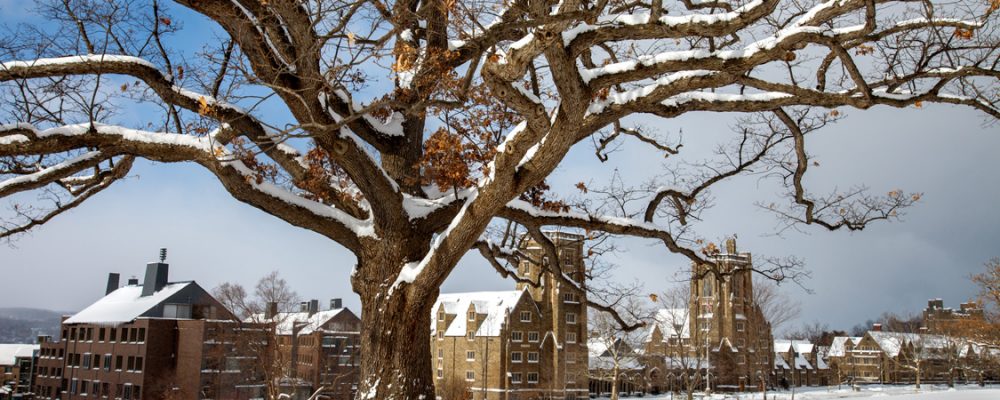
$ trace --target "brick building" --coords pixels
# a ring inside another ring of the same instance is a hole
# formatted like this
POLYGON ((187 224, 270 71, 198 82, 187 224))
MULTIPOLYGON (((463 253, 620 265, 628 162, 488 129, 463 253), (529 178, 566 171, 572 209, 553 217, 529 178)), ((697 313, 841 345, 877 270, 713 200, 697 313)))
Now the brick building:
POLYGON ((38 359, 40 345, 22 344, 0 344, 0 400, 20 398, 25 394, 31 392, 34 379, 34 367, 38 359))
POLYGON ((774 341, 775 363, 775 368, 774 372, 777 385, 782 387, 787 386, 825 386, 831 383, 831 369, 819 351, 819 347, 806 340, 796 340, 780 339, 774 341))
POLYGON ((168 263, 148 263, 144 283, 140 285, 137 279, 132 279, 124 286, 118 287, 118 274, 110 274, 105 296, 78 313, 63 320, 59 341, 46 340, 41 344, 35 391, 39 399, 84 399, 88 398, 131 399, 209 399, 216 398, 239 399, 260 397, 260 379, 254 371, 249 351, 237 347, 232 338, 238 336, 245 337, 253 331, 231 321, 232 314, 195 282, 167 282, 168 263))
MULTIPOLYGON (((518 266, 518 276, 537 284, 519 282, 514 291, 441 294, 432 310, 431 355, 439 397, 448 398, 467 395, 473 399, 536 399, 540 398, 571 399, 587 397, 588 388, 587 329, 584 285, 583 236, 553 232, 546 234, 555 247, 558 264, 569 282, 526 260, 518 266)), ((549 257, 535 240, 527 240, 523 248, 534 259, 549 263, 549 257)))
POLYGON ((738 253, 735 239, 728 239, 724 251, 710 256, 717 269, 699 265, 693 267, 688 308, 664 309, 659 311, 646 339, 649 390, 655 392, 678 386, 677 382, 670 382, 671 377, 681 376, 686 368, 703 374, 708 366, 708 385, 717 390, 746 390, 757 387, 761 382, 770 382, 774 359, 773 344, 771 329, 753 295, 751 253, 738 253))
POLYGON ((306 397, 323 386, 322 394, 334 400, 348 400, 353 398, 357 390, 360 362, 360 318, 348 309, 343 307, 341 299, 331 299, 329 310, 319 310, 317 299, 302 303, 299 312, 277 312, 277 304, 270 303, 262 321, 271 325, 278 344, 276 358, 282 365, 285 378, 285 390, 295 393, 295 397, 306 397))

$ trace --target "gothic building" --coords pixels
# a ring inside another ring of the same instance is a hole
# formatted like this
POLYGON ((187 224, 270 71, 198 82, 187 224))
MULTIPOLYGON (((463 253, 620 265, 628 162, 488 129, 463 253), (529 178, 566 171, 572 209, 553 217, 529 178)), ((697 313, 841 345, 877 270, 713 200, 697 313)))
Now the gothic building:
POLYGON ((670 382, 686 373, 699 373, 700 385, 723 390, 745 390, 764 384, 769 384, 774 361, 773 340, 770 326, 754 299, 751 254, 737 252, 735 239, 728 239, 722 252, 709 256, 714 265, 693 265, 687 308, 663 309, 659 311, 646 339, 646 352, 649 356, 649 383, 653 392, 680 386, 683 382, 670 382))
MULTIPOLYGON (((518 282, 514 291, 455 293, 441 294, 433 308, 431 347, 438 396, 442 398, 500 399, 574 399, 587 397, 587 325, 584 287, 583 236, 550 231, 547 236, 555 246, 562 275, 555 274, 526 260, 518 266, 518 277, 532 282, 518 282)), ((536 260, 550 261, 543 247, 528 239, 522 249, 536 260)))

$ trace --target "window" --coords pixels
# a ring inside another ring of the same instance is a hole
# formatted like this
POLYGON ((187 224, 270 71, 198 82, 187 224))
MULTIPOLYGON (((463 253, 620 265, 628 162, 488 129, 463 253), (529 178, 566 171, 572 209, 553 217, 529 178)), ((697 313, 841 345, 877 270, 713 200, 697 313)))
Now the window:
POLYGON ((476 321, 476 315, 475 311, 470 311, 468 314, 468 320, 471 321, 476 321))
POLYGON ((539 361, 539 353, 535 352, 529 352, 527 355, 527 359, 529 363, 538 363, 539 361))
POLYGON ((92 341, 93 339, 93 328, 87 328, 85 332, 86 332, 86 338, 85 336, 86 341, 92 341))
POLYGON ((109 340, 110 342, 114 342, 116 341, 116 337, 117 329, 113 328, 110 328, 109 331, 109 340))
POLYGON ((475 351, 467 351, 466 358, 467 361, 474 361, 475 359, 475 351))
POLYGON ((563 296, 563 301, 566 303, 577 303, 576 295, 573 293, 564 293, 563 296))
POLYGON ((521 363, 522 361, 522 352, 512 352, 511 355, 511 362, 514 363, 521 363))
POLYGON ((119 355, 117 355, 115 361, 115 369, 119 371, 121 371, 123 366, 123 356, 119 355))
POLYGON ((514 342, 522 342, 523 338, 523 332, 519 331, 513 331, 511 334, 511 340, 514 342))
POLYGON ((528 383, 537 383, 538 381, 538 373, 536 372, 529 372, 527 375, 527 379, 528 383))
POLYGON ((537 332, 529 332, 528 335, 528 341, 531 342, 538 342, 539 340, 539 333, 537 332))
POLYGON ((445 313, 443 310, 438 313, 438 321, 445 321, 445 313))
POLYGON ((566 342, 569 343, 576 343, 577 338, 575 332, 568 332, 566 335, 566 342))
POLYGON ((511 374, 511 383, 518 384, 522 382, 522 373, 519 372, 515 372, 511 374))
POLYGON ((136 357, 135 367, 135 371, 140 372, 142 371, 143 365, 143 357, 136 357))
POLYGON ((737 332, 743 332, 745 329, 745 323, 741 321, 737 321, 736 324, 736 328, 737 332))
POLYGON ((521 311, 520 314, 520 321, 523 322, 531 322, 531 315, 530 311, 521 311))
POLYGON ((135 366, 135 357, 133 356, 128 356, 127 359, 127 370, 129 371, 133 371, 135 366))
POLYGON ((100 363, 101 359, 100 355, 95 355, 93 358, 93 369, 98 370, 100 369, 100 363))
POLYGON ((107 353, 104 357, 104 368, 106 372, 107 372, 111 371, 112 363, 112 355, 107 353))
POLYGON ((444 336, 444 331, 442 330, 440 330, 436 333, 439 335, 437 335, 439 340, 443 340, 444 336))
POLYGON ((467 334, 467 340, 474 340, 475 336, 475 332, 473 331, 469 331, 467 334))
POLYGON ((104 342, 105 340, 106 329, 104 328, 100 328, 98 332, 98 341, 100 342, 104 342))
POLYGON ((469 381, 474 381, 475 379, 475 372, 473 371, 467 371, 466 374, 466 380, 469 381))
POLYGON ((746 356, 742 354, 738 356, 738 364, 745 364, 746 360, 746 356))
POLYGON ((566 322, 569 324, 576 324, 577 320, 576 319, 576 314, 574 313, 567 313, 566 316, 566 322))
POLYGON ((142 343, 145 342, 145 338, 146 330, 145 328, 138 328, 138 342, 142 343))
POLYGON ((437 355, 438 359, 443 359, 443 349, 438 349, 437 355))
POLYGON ((443 378, 443 371, 442 369, 438 369, 437 372, 437 378, 439 379, 443 378))
POLYGON ((132 385, 128 384, 127 384, 125 385, 124 386, 124 390, 122 396, 123 400, 130 400, 132 397, 132 385))
POLYGON ((85 380, 84 380, 80 382, 80 394, 84 396, 86 396, 88 392, 89 385, 89 381, 85 380))

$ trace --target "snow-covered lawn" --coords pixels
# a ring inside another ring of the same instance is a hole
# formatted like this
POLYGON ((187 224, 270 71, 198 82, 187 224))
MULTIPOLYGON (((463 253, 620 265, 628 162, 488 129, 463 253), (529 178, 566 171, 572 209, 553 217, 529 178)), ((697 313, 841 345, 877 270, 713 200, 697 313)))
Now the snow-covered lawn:
MULTIPOLYGON (((875 385, 861 386, 859 391, 854 391, 847 385, 838 388, 837 386, 823 387, 797 388, 795 394, 795 400, 821 400, 867 398, 888 398, 879 400, 1000 400, 1000 386, 995 385, 984 387, 973 385, 960 385, 955 388, 949 388, 943 385, 923 385, 918 391, 913 385, 903 386, 891 386, 875 385)), ((763 395, 759 393, 746 393, 734 394, 716 393, 710 396, 696 394, 695 398, 705 400, 763 400, 763 395)), ((789 391, 767 392, 767 400, 791 400, 793 394, 789 391)), ((670 400, 672 396, 668 394, 659 396, 631 397, 632 399, 653 400, 670 400)), ((684 400, 684 395, 675 395, 673 399, 684 400)))

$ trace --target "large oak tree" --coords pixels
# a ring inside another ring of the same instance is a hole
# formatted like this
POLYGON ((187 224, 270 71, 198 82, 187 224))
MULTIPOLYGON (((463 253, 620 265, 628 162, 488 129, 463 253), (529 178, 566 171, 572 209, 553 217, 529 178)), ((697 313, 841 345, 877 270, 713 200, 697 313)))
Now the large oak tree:
MULTIPOLYGON (((0 228, 0 237, 10 237, 39 226, 126 177, 136 159, 197 164, 210 172, 233 197, 289 223, 327 237, 358 257, 351 284, 361 298, 363 326, 361 398, 408 399, 434 395, 428 347, 430 309, 442 284, 462 256, 474 248, 506 277, 524 234, 548 246, 548 268, 558 273, 560 263, 541 229, 559 227, 596 235, 623 235, 652 239, 700 264, 716 247, 703 243, 693 228, 714 184, 742 174, 764 174, 785 184, 788 201, 768 206, 790 225, 810 224, 833 230, 857 230, 876 220, 891 220, 920 196, 894 191, 882 196, 859 189, 817 196, 802 184, 811 162, 804 143, 808 134, 839 118, 838 107, 865 109, 878 105, 918 108, 927 103, 946 103, 978 108, 991 120, 998 117, 997 0, 917 1, 893 0, 558 0, 399 0, 395 1, 179 0, 175 4, 130 0, 59 0, 38 6, 47 23, 37 27, 23 26, 0 40, 0 197, 25 200, 16 194, 34 191, 42 201, 20 202, 0 228), (648 186, 579 187, 581 201, 569 202, 549 193, 546 179, 575 145, 594 145, 596 160, 605 161, 622 140, 635 140, 668 157, 680 149, 635 122, 639 113, 665 120, 693 112, 745 113, 729 144, 718 149, 718 158, 699 164, 671 164, 648 186), (171 40, 185 24, 213 23, 218 34, 196 44, 171 40), (141 110, 141 123, 122 110, 141 110)), ((761 262, 755 269, 777 280, 788 276, 787 264, 761 262)), ((593 301, 592 307, 611 311, 615 304, 593 301)))

